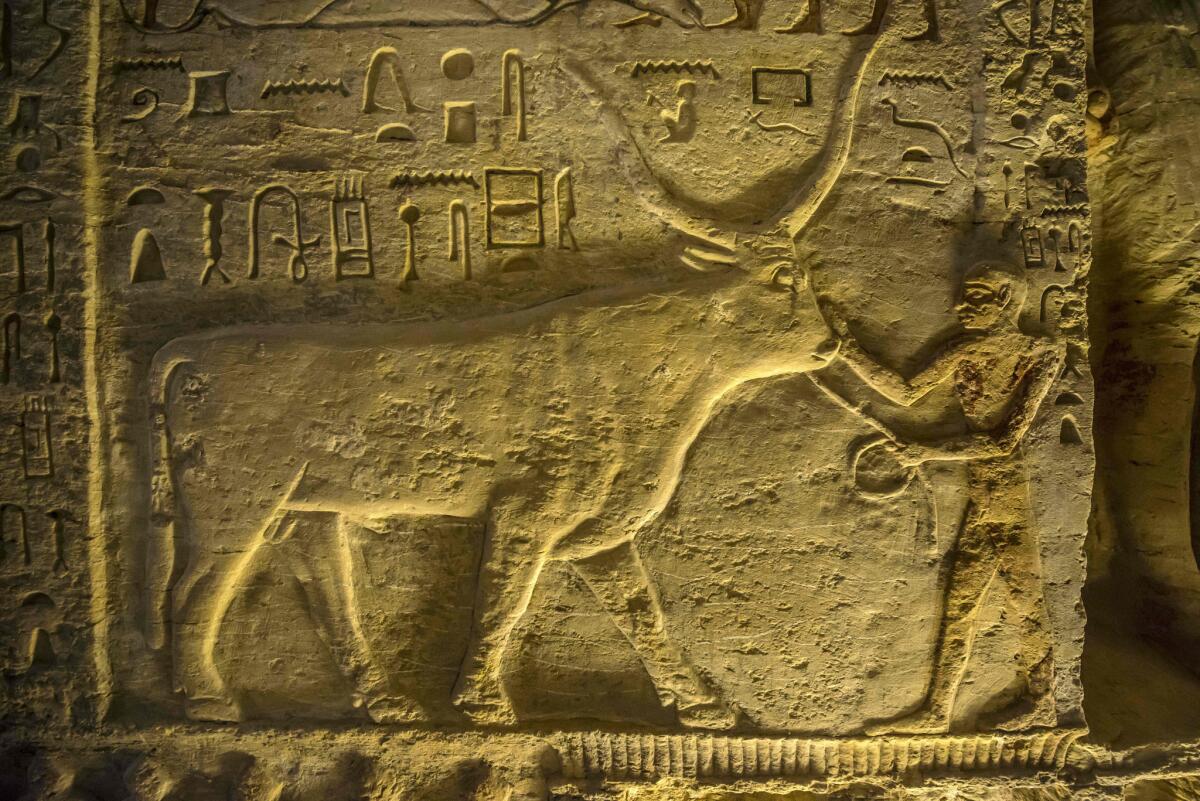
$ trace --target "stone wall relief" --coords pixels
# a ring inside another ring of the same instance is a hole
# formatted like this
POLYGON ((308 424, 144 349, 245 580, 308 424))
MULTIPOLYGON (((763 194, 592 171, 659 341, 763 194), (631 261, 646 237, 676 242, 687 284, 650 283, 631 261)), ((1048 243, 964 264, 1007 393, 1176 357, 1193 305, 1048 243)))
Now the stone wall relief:
POLYGON ((198 283, 203 324, 164 322, 150 376, 144 445, 152 455, 149 564, 160 565, 138 615, 189 717, 220 721, 313 719, 406 724, 533 726, 594 720, 667 729, 933 734, 1054 723, 1046 686, 1053 659, 1032 510, 998 519, 989 507, 1016 498, 1028 467, 1023 451, 1051 406, 1061 413, 1061 445, 1086 443, 1086 420, 1062 398, 1087 398, 1086 378, 1067 390, 1062 328, 1085 256, 1085 216, 1061 208, 1005 234, 993 260, 966 259, 951 287, 962 335, 898 378, 820 292, 804 241, 848 183, 880 194, 883 209, 927 209, 930 239, 970 218, 969 197, 1013 178, 1002 199, 1014 217, 1041 214, 1042 172, 1065 208, 1082 202, 1030 131, 1007 134, 1008 173, 964 115, 982 91, 940 61, 962 12, 936 3, 615 2, 523 4, 488 2, 402 10, 383 4, 277 2, 267 17, 222 0, 201 0, 188 17, 154 3, 124 3, 120 13, 154 51, 116 64, 113 93, 134 102, 110 120, 113 146, 137 159, 178 151, 175 173, 125 172, 120 286, 137 319, 156 319, 198 283), (205 54, 190 37, 225 35, 340 45, 338 60, 316 69, 295 60, 262 72, 205 54), (741 486, 715 469, 718 442, 754 438, 748 407, 787 421, 790 401, 799 420, 769 428, 806 466, 789 468, 782 444, 760 445, 741 486), (277 143, 272 155, 210 175, 181 145, 185 139, 277 143), (587 270, 623 237, 670 281, 648 269, 629 285, 586 285, 587 270), (720 532, 746 549, 706 564, 680 544, 698 538, 718 549, 720 532), (330 297, 393 303, 394 313, 365 316, 323 308, 330 297), (850 586, 883 599, 876 620, 835 602, 850 586), (787 564, 803 582, 758 585, 747 565, 787 564), (899 665, 912 681, 884 699, 871 677, 899 665), (920 576, 903 588, 874 571, 894 558, 920 576), (547 287, 546 304, 525 308, 507 294, 517 285, 547 287), (774 643, 745 621, 739 603, 788 633, 774 643), (552 32, 592 24, 579 47, 555 47, 552 32), (877 625, 877 642, 854 644, 835 630, 877 625), (773 520, 767 499, 796 511, 795 530, 773 520), (754 694, 755 674, 789 688, 775 697, 754 694), (988 616, 997 608, 1027 621, 1023 629, 988 616), (293 442, 286 452, 257 452, 254 442, 293 442), (838 665, 862 679, 829 686, 838 665), (1020 656, 997 669, 1003 647, 1020 656), (896 645, 907 618, 913 642, 896 645))
MULTIPOLYGON (((195 280, 202 286, 222 287, 238 282, 229 261, 227 209, 245 205, 248 223, 235 227, 247 233, 244 242, 233 247, 233 254, 248 259, 242 280, 273 279, 280 274, 297 285, 313 280, 375 279, 398 280, 402 285, 412 278, 405 265, 378 276, 372 236, 372 212, 364 173, 330 176, 328 193, 324 199, 328 212, 326 233, 309 234, 316 222, 313 203, 286 183, 265 183, 246 195, 225 187, 202 187, 191 192, 194 200, 145 186, 131 192, 129 206, 167 205, 195 217, 200 235, 200 267, 192 277, 166 257, 153 227, 137 227, 129 249, 128 284, 133 285, 171 280, 195 280), (327 273, 316 266, 315 255, 327 241, 333 269, 327 273), (282 268, 273 268, 281 254, 282 268)), ((470 260, 470 250, 480 244, 470 238, 470 207, 461 198, 451 204, 455 209, 455 227, 445 244, 459 243, 470 260)), ((409 189, 454 182, 458 179, 400 175, 391 179, 392 186, 409 189)), ((565 234, 574 215, 573 198, 560 183, 561 201, 556 207, 565 234)), ((403 198, 392 216, 401 230, 408 230, 411 203, 403 198)), ((160 210, 130 212, 129 219, 141 217, 147 223, 162 215, 160 210)), ((541 219, 543 199, 540 195, 529 201, 541 219)), ((14 257, 20 281, 25 260, 14 257)), ((473 195, 477 189, 475 178, 464 179, 473 195)), ((15 243, 24 244, 15 226, 10 233, 15 243)), ((447 260, 460 262, 459 250, 452 251, 447 260)), ((469 268, 458 276, 464 281, 472 278, 469 268)), ((507 246, 502 242, 487 245, 494 250, 507 246)), ((400 264, 408 263, 407 251, 400 264)))
MULTIPOLYGON (((805 133, 814 121, 828 120, 833 98, 812 86, 813 65, 758 65, 737 76, 738 94, 749 94, 740 126, 745 137, 754 131, 771 136, 770 150, 780 155, 767 161, 768 173, 748 176, 744 186, 735 186, 736 194, 717 208, 696 200, 695 190, 686 187, 675 199, 687 214, 727 214, 753 196, 764 195, 761 211, 774 215, 790 193, 787 182, 796 182, 812 171, 815 153, 831 144, 805 133), (786 154, 786 164, 775 164, 786 154)), ((412 143, 436 137, 449 145, 475 146, 481 122, 479 100, 444 99, 442 120, 433 120, 431 99, 417 100, 429 94, 429 87, 416 85, 409 74, 412 56, 390 45, 375 49, 362 72, 361 112, 366 115, 395 114, 405 121, 379 125, 373 136, 377 142, 412 143), (435 122, 442 124, 440 133, 428 129, 435 122)), ((176 104, 182 117, 229 116, 230 103, 226 98, 229 70, 194 70, 186 66, 183 57, 166 55, 125 59, 117 65, 118 75, 187 76, 187 91, 176 82, 176 104)), ((692 143, 701 119, 697 80, 690 76, 660 88, 648 87, 646 96, 662 107, 656 114, 661 128, 654 138, 655 144, 692 143)), ((488 71, 499 69, 498 94, 501 119, 510 120, 512 142, 519 143, 529 140, 528 97, 531 70, 519 48, 508 48, 488 71)), ((861 9, 834 8, 834 17, 826 23, 841 34, 829 65, 866 58, 864 48, 855 45, 851 54, 842 53, 850 42, 873 40, 888 6, 885 2, 861 9), (855 17, 870 12, 867 23, 855 17)), ((350 77, 312 79, 298 78, 269 82, 259 93, 262 99, 298 99, 321 94, 352 106, 355 90, 350 77)), ((681 74, 717 80, 722 76, 711 62, 664 59, 650 59, 616 67, 628 70, 635 81, 681 74)), ((155 7, 146 7, 146 16, 126 8, 126 17, 137 26, 164 32, 184 31, 210 17, 237 26, 256 27, 259 23, 229 16, 219 5, 199 4, 189 22, 160 26, 155 7)), ((459 86, 472 88, 481 80, 475 53, 457 46, 442 53, 442 74, 452 95, 459 86)), ((656 181, 677 182, 691 161, 717 144, 715 139, 693 153, 678 153, 663 160, 651 154, 646 161, 656 181)), ((122 118, 139 123, 163 103, 159 89, 131 85, 132 98, 145 109, 122 118)), ((572 165, 532 165, 524 158, 517 163, 454 165, 433 172, 481 172, 483 168, 530 169, 558 172, 572 165)), ((703 17, 702 8, 682 15, 656 6, 642 10, 686 29, 703 17)), ((756 30, 761 13, 736 12, 737 24, 712 23, 714 31, 756 30)), ((500 272, 529 269, 534 259, 502 257, 500 272)), ((330 8, 319 11, 335 27, 352 24, 330 8)), ((928 5, 923 12, 926 29, 936 30, 936 9, 928 5)), ((483 208, 477 231, 488 232, 490 209, 483 208)), ((599 88, 604 96, 613 91, 613 82, 602 82, 599 88)), ((307 27, 316 21, 301 14, 294 21, 307 27)), ((424 204, 416 197, 399 199, 401 206, 410 201, 419 208, 424 204)), ((768 22, 786 11, 774 8, 765 15, 768 22)), ((545 20, 557 17, 557 6, 547 11, 545 20)), ((576 214, 576 199, 572 197, 570 214, 576 214)), ((508 22, 502 16, 490 21, 485 24, 508 22)), ((401 235, 408 235, 408 223, 403 224, 401 235)), ((358 70, 347 65, 347 77, 358 70)), ((726 258, 727 252, 718 252, 717 259, 726 258)), ((399 17, 396 24, 410 24, 399 17)))
MULTIPOLYGON (((599 465, 581 465, 582 471, 571 467, 563 477, 571 487, 577 482, 605 487, 602 494, 623 497, 649 507, 641 512, 623 508, 618 503, 586 513, 567 502, 572 495, 551 501, 559 491, 549 486, 528 486, 520 476, 563 459, 553 448, 542 454, 539 449, 511 464, 512 476, 498 466, 512 462, 516 455, 503 455, 511 447, 503 439, 471 445, 480 434, 471 425, 459 434, 450 427, 446 443, 438 448, 449 454, 482 447, 477 466, 463 466, 474 494, 437 488, 440 483, 432 473, 427 480, 436 496, 402 493, 389 503, 358 504, 359 515, 396 517, 408 506, 423 509, 410 523, 420 530, 433 532, 431 520, 460 518, 465 531, 499 527, 494 536, 507 541, 517 535, 504 524, 544 528, 520 573, 512 582, 492 574, 479 581, 461 570, 454 571, 463 583, 464 601, 483 593, 480 601, 459 604, 472 615, 473 628, 459 623, 445 628, 462 636, 473 630, 470 659, 461 657, 455 662, 450 687, 459 684, 460 703, 480 705, 496 704, 494 665, 503 658, 506 621, 519 617, 523 583, 537 580, 540 563, 561 563, 586 573, 600 603, 613 615, 622 614, 617 623, 650 667, 651 674, 661 685, 659 692, 668 707, 678 706, 681 713, 710 715, 707 709, 715 703, 701 679, 688 668, 677 647, 661 636, 661 623, 655 623, 654 594, 639 563, 636 551, 617 522, 632 514, 651 514, 656 501, 639 488, 641 480, 648 486, 670 482, 672 456, 664 463, 655 450, 635 459, 633 451, 624 456, 626 476, 592 475, 599 465), (636 616, 626 619, 622 599, 632 592, 645 598, 645 608, 636 616), (504 585, 485 590, 486 585, 504 581, 504 585), (519 513, 520 507, 533 504, 529 511, 519 513), (517 522, 534 513, 528 523, 517 522)), ((628 450, 639 437, 666 437, 668 453, 686 445, 686 441, 670 444, 680 435, 669 435, 671 418, 693 419, 734 374, 753 374, 771 364, 794 364, 796 370, 810 369, 824 363, 827 333, 812 299, 800 300, 795 294, 804 292, 802 283, 789 284, 785 266, 775 263, 749 280, 743 278, 729 287, 716 286, 731 311, 736 303, 753 315, 755 297, 776 307, 782 321, 791 320, 803 327, 784 339, 774 327, 763 333, 773 341, 757 362, 748 363, 738 350, 758 324, 750 318, 729 320, 728 343, 715 353, 708 347, 703 354, 687 349, 678 355, 679 364, 668 372, 684 375, 702 357, 711 367, 693 381, 673 380, 662 388, 662 397, 646 406, 626 389, 610 411, 617 428, 613 434, 628 450), (806 347, 796 351, 794 341, 802 329, 806 347)), ((193 481, 219 461, 234 455, 226 443, 209 443, 198 420, 216 411, 215 397, 227 397, 228 387, 217 375, 233 377, 214 362, 240 350, 243 344, 236 338, 213 347, 200 340, 181 340, 159 355, 166 418, 160 436, 169 437, 161 446, 166 461, 161 468, 177 486, 173 491, 178 510, 202 503, 193 481), (193 464, 188 452, 204 453, 205 464, 193 464)), ((544 361, 558 350, 556 345, 537 357, 540 338, 566 324, 569 330, 589 331, 609 314, 604 307, 583 303, 563 309, 558 317, 543 315, 529 319, 527 332, 501 317, 475 331, 486 350, 496 349, 497 355, 473 368, 473 360, 454 359, 440 366, 457 348, 453 327, 441 326, 430 346, 435 352, 414 351, 428 386, 449 397, 453 395, 453 377, 462 369, 495 369, 484 365, 493 362, 500 369, 514 357, 544 361)), ((341 457, 316 452, 313 464, 304 471, 314 483, 316 493, 351 498, 357 491, 343 485, 341 457)), ((301 349, 291 356, 296 331, 268 347, 270 363, 293 364, 296 355, 317 360, 312 367, 345 363, 346 354, 317 345, 296 343, 301 349)), ((525 418, 529 409, 546 409, 557 403, 554 383, 539 379, 531 386, 550 392, 548 396, 529 395, 528 400, 504 413, 513 417, 505 428, 522 430, 533 421, 525 418)), ((399 402, 403 397, 417 409, 424 405, 423 392, 397 375, 387 380, 392 396, 364 398, 366 404, 399 402)), ((368 449, 386 460, 411 459, 408 446, 394 450, 386 421, 378 420, 365 436, 382 446, 368 449)), ((220 611, 204 611, 207 601, 198 588, 184 592, 182 583, 175 592, 176 615, 214 615, 220 620, 220 611)), ((706 301, 687 292, 676 292, 669 311, 650 318, 665 326, 674 326, 677 315, 706 301)), ((401 351, 379 339, 379 334, 368 334, 356 350, 371 360, 374 354, 390 363, 401 351)), ((330 611, 331 620, 318 625, 337 627, 344 639, 356 626, 345 619, 356 612, 330 611)), ((624 329, 636 324, 636 313, 647 309, 645 301, 639 301, 623 316, 608 321, 624 329)), ((284 423, 300 425, 300 429, 282 429, 279 435, 307 439, 303 431, 316 423, 304 415, 284 423)), ((209 525, 194 519, 174 521, 176 539, 182 529, 195 537, 209 525)), ((426 709, 440 703, 443 717, 449 711, 449 688, 443 687, 441 697, 415 699, 426 709)), ((304 503, 287 502, 282 508, 336 510, 331 501, 310 500, 304 503)), ((636 368, 641 381, 652 380, 660 361, 651 353, 645 364, 636 368)), ((255 369, 255 380, 290 381, 274 368, 255 369)), ((457 414, 467 414, 467 406, 489 401, 481 395, 477 401, 460 397, 454 404, 457 414)), ((311 400, 319 407, 344 404, 341 387, 334 389, 330 401, 311 400)), ((195 573, 189 581, 209 583, 231 566, 214 573, 195 573)), ((257 414, 237 411, 236 419, 256 425, 257 414)), ((207 534, 192 542, 176 544, 190 550, 203 545, 207 534)), ((230 398, 218 405, 231 412, 242 405, 230 398)), ((253 714, 253 707, 235 703, 236 715, 253 714)), ((328 599, 310 604, 311 608, 335 610, 328 599)), ((220 639, 216 622, 205 622, 215 641, 220 639)), ((381 720, 392 719, 391 714, 376 709, 371 716, 381 720)), ((504 572, 504 567, 485 563, 483 570, 504 572)), ((363 408, 364 420, 376 420, 376 413, 363 408)), ((363 620, 363 636, 371 637, 369 620, 363 620)), ((192 661, 185 651, 193 647, 184 642, 183 665, 192 661)), ((554 437, 579 436, 565 428, 554 437)), ((201 653, 212 654, 217 644, 203 646, 201 653)), ((386 664, 371 669, 388 671, 386 664)), ((244 376, 236 382, 245 389, 244 376)), ((282 664, 295 664, 294 660, 283 659, 282 664)), ((472 411, 468 419, 481 419, 472 411)), ((396 497, 398 488, 386 493, 396 497)), ((590 347, 584 339, 578 347, 590 347)), ((402 337, 404 327, 394 331, 402 337)), ((565 418, 557 427, 569 424, 565 418)))
POLYGON ((21 716, 45 726, 87 719, 91 712, 84 669, 91 639, 87 621, 86 508, 86 445, 88 429, 84 391, 83 234, 81 191, 78 175, 83 72, 78 69, 82 7, 57 0, 0 4, 0 90, 4 109, 0 130, 0 394, 0 581, 8 600, 0 619, 0 669, 5 677, 5 724, 21 716))
MULTIPOLYGON (((9 310, 3 315, 3 363, 0 372, 0 383, 6 386, 34 389, 62 382, 62 366, 59 337, 63 318, 56 312, 56 277, 60 255, 58 220, 63 209, 58 194, 45 186, 47 169, 62 158, 65 142, 57 126, 46 122, 45 94, 17 89, 13 92, 10 114, 5 126, 12 156, 10 178, 0 197, 5 203, 5 220, 0 223, 0 280, 9 310)), ((35 78, 55 58, 63 45, 61 41, 27 79, 35 78)), ((8 79, 22 77, 18 70, 9 70, 8 79)), ((48 27, 64 40, 66 35, 53 26, 48 27)), ((50 3, 43 3, 43 16, 50 3)), ((31 31, 24 33, 40 41, 31 31)))
MULTIPOLYGON (((259 278, 261 265, 279 246, 290 250, 285 273, 294 284, 308 281, 313 254, 327 246, 332 252, 333 278, 392 279, 404 287, 421 275, 415 268, 417 248, 429 250, 425 223, 418 228, 422 204, 440 206, 450 236, 437 244, 460 269, 439 269, 438 280, 476 280, 482 271, 464 267, 463 263, 482 262, 489 272, 503 273, 530 269, 538 264, 532 253, 513 259, 504 250, 546 247, 546 218, 553 212, 560 250, 579 251, 571 223, 579 212, 570 167, 555 166, 551 169, 504 165, 505 155, 489 156, 490 142, 476 142, 481 120, 474 100, 446 100, 443 131, 435 135, 443 144, 469 146, 466 157, 447 154, 455 164, 470 163, 470 168, 406 170, 384 178, 394 190, 389 223, 372 222, 368 198, 373 174, 356 171, 328 174, 331 199, 316 198, 310 180, 290 176, 241 189, 219 186, 195 188, 192 193, 202 202, 204 268, 199 277, 202 286, 221 287, 237 283, 236 276, 220 262, 223 256, 242 255, 221 242, 227 231, 240 233, 241 225, 225 223, 226 210, 247 206, 245 278, 259 278), (522 188, 527 197, 488 200, 486 176, 512 176, 520 174, 537 175, 537 192, 522 188), (330 203, 329 232, 324 236, 303 233, 317 223, 311 217, 313 201, 330 203), (377 270, 373 224, 396 258, 388 268, 377 270), (267 231, 277 207, 289 215, 282 233, 267 231), (506 225, 520 235, 513 242, 491 236, 506 225), (445 198, 441 188, 462 185, 467 192, 445 198), (555 177, 553 186, 540 187, 543 174, 555 177), (348 262, 362 262, 365 266, 351 271, 348 262), (393 243, 399 233, 399 253, 393 243)), ((381 46, 371 56, 365 70, 359 113, 365 117, 397 115, 412 121, 383 123, 369 139, 381 144, 415 143, 435 136, 423 119, 419 124, 411 115, 429 114, 431 107, 420 104, 398 49, 381 46)), ((511 47, 498 57, 492 71, 499 76, 493 93, 485 89, 476 73, 475 56, 466 48, 452 48, 441 55, 442 78, 451 86, 470 85, 473 91, 492 95, 487 107, 496 109, 495 125, 510 128, 511 142, 518 146, 529 139, 529 68, 521 51, 511 47)), ((259 114, 253 110, 230 112, 226 91, 228 74, 189 72, 189 98, 180 104, 179 118, 259 114)), ((172 280, 176 274, 154 228, 138 228, 130 253, 129 284, 172 280)), ((268 83, 261 94, 266 99, 331 95, 352 104, 341 78, 311 85, 293 81, 268 83)), ((116 72, 185 73, 182 58, 129 58, 116 72)), ((156 89, 135 89, 135 102, 149 106, 144 111, 120 118, 122 123, 150 124, 150 115, 165 102, 156 89)), ((126 206, 150 206, 164 203, 170 194, 149 185, 131 191, 126 206)), ((373 212, 379 214, 387 207, 379 200, 373 212)))

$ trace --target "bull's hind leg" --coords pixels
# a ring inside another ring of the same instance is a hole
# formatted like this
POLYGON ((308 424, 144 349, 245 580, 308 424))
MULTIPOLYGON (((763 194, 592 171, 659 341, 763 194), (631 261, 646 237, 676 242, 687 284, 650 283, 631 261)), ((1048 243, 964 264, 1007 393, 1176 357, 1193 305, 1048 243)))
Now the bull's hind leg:
POLYGON ((626 540, 587 555, 573 559, 571 563, 598 599, 606 612, 633 646, 644 665, 663 704, 675 707, 682 723, 700 728, 726 729, 736 724, 736 715, 721 701, 666 633, 661 605, 632 540, 626 540))

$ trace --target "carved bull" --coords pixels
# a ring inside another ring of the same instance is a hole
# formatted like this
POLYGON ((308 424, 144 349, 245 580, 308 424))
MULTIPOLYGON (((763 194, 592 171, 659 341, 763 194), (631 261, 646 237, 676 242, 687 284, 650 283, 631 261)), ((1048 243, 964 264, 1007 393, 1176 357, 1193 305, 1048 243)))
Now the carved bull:
POLYGON ((665 707, 676 707, 684 720, 711 725, 730 722, 702 680, 663 632, 653 592, 639 563, 632 537, 671 500, 688 448, 724 395, 748 381, 820 368, 837 348, 790 247, 762 239, 743 244, 740 264, 680 284, 601 291, 478 321, 322 329, 311 326, 244 327, 187 337, 169 343, 155 358, 156 392, 161 392, 161 480, 174 494, 160 499, 171 579, 163 603, 172 631, 176 680, 198 716, 220 718, 273 717, 320 699, 319 715, 336 716, 344 704, 365 706, 376 720, 444 719, 455 715, 450 696, 480 719, 509 719, 496 676, 506 637, 521 616, 544 564, 560 560, 576 566, 642 658, 665 707), (379 625, 422 635, 390 656, 379 649, 379 625), (415 650, 439 655, 420 681, 411 681, 415 650), (387 541, 407 575, 387 577, 387 541), (325 668, 313 667, 313 653, 328 650, 325 668))
MULTIPOLYGON (((481 320, 349 327, 275 326, 229 328, 172 341, 157 354, 152 381, 159 421, 156 521, 165 547, 154 555, 159 617, 169 631, 175 682, 194 716, 220 719, 369 716, 378 721, 446 721, 468 712, 476 722, 505 723, 514 717, 500 682, 506 645, 550 563, 571 565, 638 654, 662 705, 690 724, 727 727, 733 718, 663 627, 656 593, 641 564, 634 538, 671 502, 689 449, 725 396, 748 381, 819 369, 837 349, 793 249, 795 240, 836 183, 846 162, 865 67, 878 45, 840 34, 821 52, 846 92, 831 92, 813 106, 817 134, 770 150, 771 160, 750 149, 732 158, 728 179, 714 183, 687 158, 656 156, 638 146, 644 131, 606 88, 610 73, 567 58, 562 66, 592 102, 638 204, 689 239, 678 260, 696 272, 691 280, 607 289, 481 320), (717 185, 727 196, 701 203, 717 185)), ((255 27, 337 27, 343 25, 533 25, 579 3, 542 0, 334 4, 279 0, 244 18, 225 0, 200 0, 190 18, 153 11, 130 21, 148 30, 183 30, 210 16, 225 24, 255 27)), ((701 17, 693 0, 607 0, 691 26, 701 17)))

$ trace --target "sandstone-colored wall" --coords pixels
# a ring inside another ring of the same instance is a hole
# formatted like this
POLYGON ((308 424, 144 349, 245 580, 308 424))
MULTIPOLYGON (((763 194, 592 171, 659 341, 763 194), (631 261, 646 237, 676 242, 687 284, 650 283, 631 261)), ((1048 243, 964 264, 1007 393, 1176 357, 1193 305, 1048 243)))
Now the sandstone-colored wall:
POLYGON ((1119 5, 1099 11, 1094 64, 1086 65, 1092 14, 1077 0, 807 0, 355 0, 0 2, 0 88, 11 98, 0 244, 0 292, 8 292, 2 395, 14 436, 1 446, 5 675, 0 798, 317 799, 1085 797, 1190 797, 1195 600, 1188 492, 1194 345, 1187 334, 1190 183, 1189 120, 1195 9, 1167 4, 1126 27, 1119 5), (1159 112, 1138 100, 1148 91, 1179 106, 1159 112))
POLYGON ((1186 4, 1096 3, 1093 79, 1096 89, 1091 120, 1090 185, 1097 228, 1091 323, 1097 378, 1098 482, 1086 599, 1090 618, 1085 673, 1089 724, 1103 741, 1123 744, 1194 739, 1200 730, 1200 692, 1196 680, 1200 564, 1193 523, 1196 341, 1197 167, 1193 144, 1200 135, 1194 122, 1200 98, 1195 9, 1186 4))

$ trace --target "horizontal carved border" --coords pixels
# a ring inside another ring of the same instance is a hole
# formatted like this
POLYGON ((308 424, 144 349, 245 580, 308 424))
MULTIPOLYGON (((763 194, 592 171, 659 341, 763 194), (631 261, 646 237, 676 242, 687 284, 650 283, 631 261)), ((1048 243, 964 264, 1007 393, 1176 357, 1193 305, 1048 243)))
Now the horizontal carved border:
POLYGON ((652 781, 664 778, 715 779, 754 779, 800 777, 879 776, 909 773, 994 773, 1062 770, 1074 743, 1085 732, 1077 730, 1054 730, 1028 734, 1002 735, 884 737, 865 739, 822 739, 729 737, 706 735, 662 735, 595 732, 567 734, 559 747, 564 778, 621 781, 652 781))

